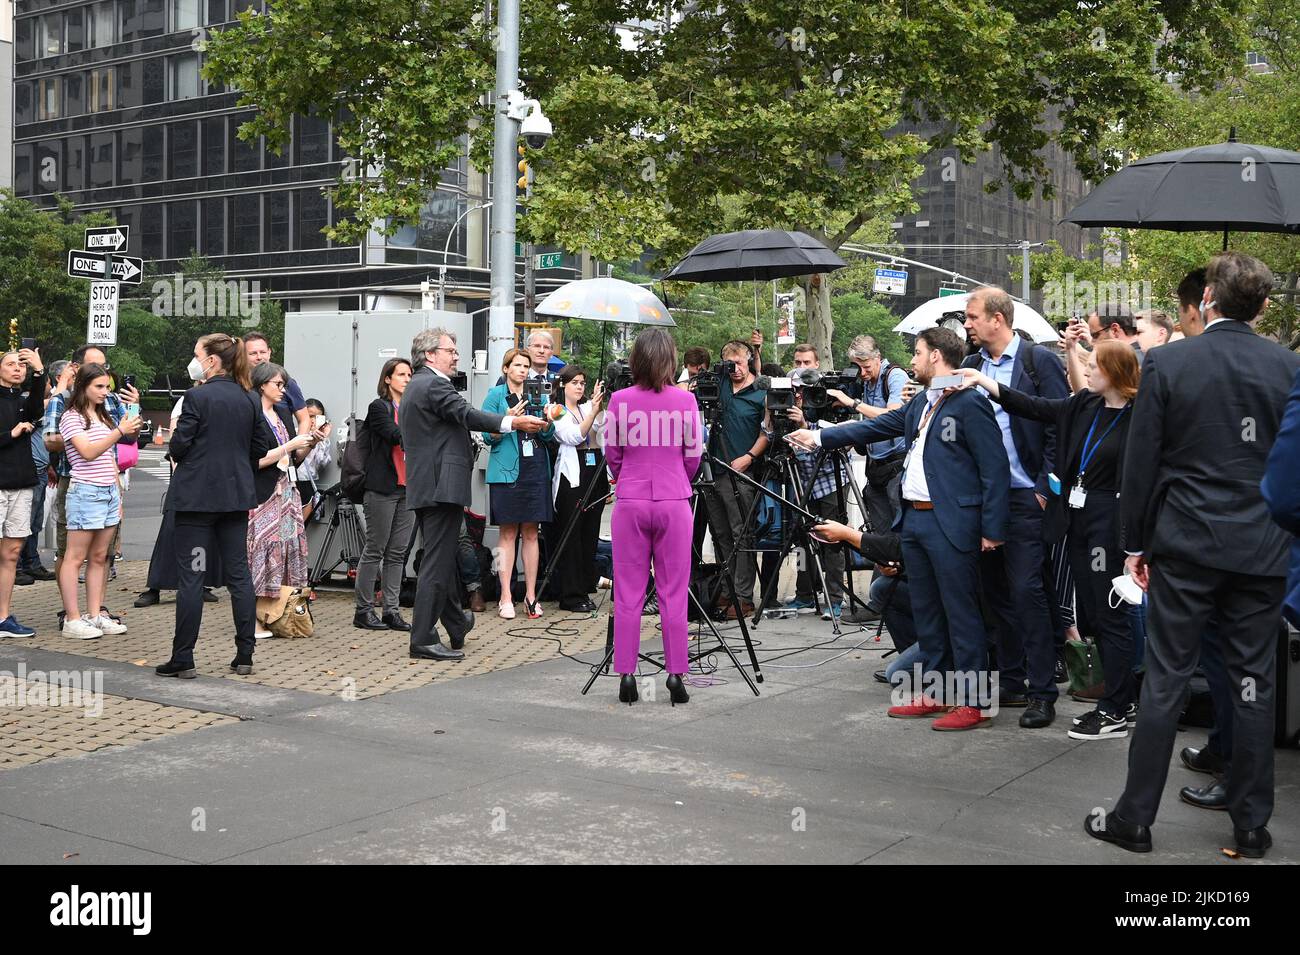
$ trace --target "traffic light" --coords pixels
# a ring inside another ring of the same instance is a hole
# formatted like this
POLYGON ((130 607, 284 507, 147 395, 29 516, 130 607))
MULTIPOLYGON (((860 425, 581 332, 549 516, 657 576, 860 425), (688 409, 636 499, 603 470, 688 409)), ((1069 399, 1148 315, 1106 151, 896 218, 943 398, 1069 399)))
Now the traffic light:
POLYGON ((524 146, 521 145, 517 147, 518 154, 521 158, 518 160, 517 168, 520 175, 517 181, 517 200, 525 198, 530 180, 530 171, 527 159, 523 158, 525 154, 524 146))

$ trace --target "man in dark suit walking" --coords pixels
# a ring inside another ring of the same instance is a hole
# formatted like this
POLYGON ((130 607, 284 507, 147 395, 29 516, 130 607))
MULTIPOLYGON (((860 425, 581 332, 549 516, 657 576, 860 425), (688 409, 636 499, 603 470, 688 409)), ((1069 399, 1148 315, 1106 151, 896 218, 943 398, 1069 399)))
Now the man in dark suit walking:
POLYGON ((995 686, 988 671, 987 635, 980 612, 980 553, 998 548, 1006 539, 1008 520, 1009 464, 993 411, 982 394, 929 387, 936 378, 952 375, 965 353, 964 342, 951 330, 937 328, 924 330, 916 340, 912 374, 926 389, 904 406, 867 421, 848 423, 815 431, 797 430, 788 439, 801 448, 841 448, 896 437, 906 440, 900 511, 893 525, 900 530, 914 620, 924 659, 926 691, 914 686, 903 704, 891 707, 888 715, 900 718, 942 716, 932 725, 935 730, 968 730, 990 722, 987 710, 997 703, 995 686), (929 689, 932 674, 943 674, 943 701, 929 689))
MULTIPOLYGON (((1044 535, 1044 511, 1050 492, 1048 476, 1055 467, 1056 441, 1055 426, 1010 414, 1000 404, 993 410, 1009 462, 1010 523, 1005 547, 985 555, 981 566, 984 591, 997 623, 997 660, 1005 706, 1027 706, 1019 721, 1023 728, 1043 728, 1053 723, 1058 692, 1055 680, 1056 650, 1045 570, 1047 551, 1044 535)), ((999 384, 1033 396, 1055 399, 1070 395, 1062 366, 1048 350, 1021 337, 1013 328, 1014 301, 1003 289, 989 286, 975 290, 967 299, 965 328, 971 342, 981 349, 963 363, 996 380, 999 384)))
POLYGON ((415 512, 421 532, 423 555, 419 573, 411 632, 410 657, 420 659, 463 660, 462 646, 475 618, 462 610, 458 599, 457 546, 464 507, 470 504, 473 452, 469 431, 507 432, 513 430, 536 433, 546 424, 537 416, 488 414, 470 406, 451 384, 450 375, 455 374, 459 355, 455 336, 442 328, 420 332, 412 342, 412 363, 415 370, 398 411, 407 468, 407 507, 415 512), (435 626, 441 620, 451 646, 443 646, 435 626))
POLYGON ((1226 798, 1240 855, 1261 858, 1272 843, 1267 828, 1274 801, 1273 734, 1277 631, 1286 573, 1289 536, 1271 519, 1259 488, 1300 358, 1280 345, 1255 335, 1249 323, 1265 309, 1275 279, 1263 262, 1240 253, 1224 252, 1210 262, 1201 309, 1205 331, 1147 354, 1129 433, 1121 493, 1123 547, 1128 555, 1125 568, 1149 595, 1149 633, 1138 723, 1130 750, 1126 789, 1110 814, 1094 810, 1084 822, 1088 834, 1136 852, 1151 851, 1151 830, 1166 780, 1183 697, 1199 657, 1205 621, 1216 619, 1219 645, 1233 691, 1233 743, 1226 798))

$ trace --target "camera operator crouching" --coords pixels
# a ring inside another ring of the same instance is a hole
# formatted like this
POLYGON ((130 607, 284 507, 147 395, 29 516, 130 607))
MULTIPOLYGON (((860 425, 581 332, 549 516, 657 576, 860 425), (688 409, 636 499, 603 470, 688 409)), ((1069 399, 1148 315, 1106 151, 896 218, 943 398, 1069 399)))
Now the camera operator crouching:
MULTIPOLYGON (((750 365, 752 355, 750 345, 734 339, 724 345, 721 354, 717 426, 711 429, 708 452, 741 473, 752 474, 756 463, 768 447, 768 438, 761 432, 765 415, 766 389, 758 387, 750 365)), ((714 470, 714 483, 705 496, 713 531, 715 553, 719 563, 725 564, 736 548, 738 530, 751 520, 756 491, 722 467, 714 470)), ((734 573, 741 614, 753 614, 753 597, 757 563, 755 553, 750 549, 737 554, 734 573)), ((726 619, 737 619, 737 607, 730 606, 726 619)))
MULTIPOLYGON (((842 456, 826 455, 815 476, 814 471, 819 453, 815 451, 796 451, 794 455, 802 488, 805 509, 826 520, 842 524, 847 521, 847 488, 851 479, 842 456)), ((795 383, 795 406, 784 412, 791 424, 783 433, 802 428, 818 430, 821 425, 815 403, 806 401, 810 388, 815 389, 820 380, 818 355, 811 343, 796 346, 791 377, 795 383)), ((828 606, 821 612, 824 620, 840 617, 844 591, 844 553, 842 548, 836 546, 821 548, 822 567, 826 580, 828 606)), ((781 605, 781 611, 788 614, 814 613, 817 605, 814 595, 817 584, 809 554, 801 552, 798 567, 795 599, 781 605)), ((773 422, 764 430, 771 442, 773 422)))
MULTIPOLYGON (((830 392, 833 398, 870 420, 904 405, 903 391, 909 380, 906 370, 884 359, 874 338, 868 334, 854 338, 847 352, 849 360, 858 368, 860 377, 851 390, 830 392)), ((892 527, 901 507, 901 481, 905 454, 903 438, 873 442, 865 447, 867 481, 863 491, 871 526, 878 533, 887 533, 892 527)))

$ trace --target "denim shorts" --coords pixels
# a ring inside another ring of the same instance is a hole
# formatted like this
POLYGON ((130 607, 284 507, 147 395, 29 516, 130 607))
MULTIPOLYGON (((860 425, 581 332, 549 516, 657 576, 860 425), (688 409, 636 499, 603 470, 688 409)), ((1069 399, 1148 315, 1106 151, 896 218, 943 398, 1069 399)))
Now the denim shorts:
POLYGON ((66 525, 69 530, 98 530, 119 525, 121 504, 120 491, 117 484, 102 486, 73 481, 69 484, 65 503, 66 525))

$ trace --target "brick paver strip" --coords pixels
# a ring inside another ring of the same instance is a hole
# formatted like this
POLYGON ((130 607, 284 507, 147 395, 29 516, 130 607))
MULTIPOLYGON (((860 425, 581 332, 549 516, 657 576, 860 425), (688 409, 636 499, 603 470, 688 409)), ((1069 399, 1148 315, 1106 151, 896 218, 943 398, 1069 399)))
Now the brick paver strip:
MULTIPOLYGON (((239 722, 235 717, 101 694, 102 710, 89 699, 80 699, 81 706, 49 705, 0 706, 0 770, 12 769, 50 759, 80 755, 112 747, 132 746, 165 736, 184 734, 204 727, 239 722)), ((18 698, 16 684, 11 682, 8 686, 14 700, 18 698)), ((25 680, 30 695, 35 684, 25 680)))
MULTIPOLYGON (((479 616, 465 647, 466 660, 456 663, 411 660, 408 655, 409 634, 392 631, 363 631, 352 627, 353 594, 320 592, 313 606, 316 633, 309 639, 289 640, 276 638, 258 641, 253 675, 241 677, 230 672, 228 665, 234 654, 229 597, 222 590, 220 603, 206 604, 195 660, 201 676, 243 680, 265 685, 357 699, 556 658, 562 645, 565 654, 576 655, 604 649, 607 615, 577 618, 546 603, 542 620, 529 621, 518 604, 518 618, 508 622, 497 617, 495 605, 479 616), (557 639, 544 639, 549 627, 557 639)), ((109 584, 107 603, 129 628, 128 634, 86 641, 64 637, 57 631, 56 614, 62 608, 54 581, 15 589, 14 613, 38 632, 23 645, 152 667, 168 660, 175 621, 174 594, 164 593, 162 604, 140 610, 131 605, 145 585, 147 562, 118 563, 119 577, 109 584)), ((642 630, 643 648, 658 651, 657 617, 645 617, 642 630)))

